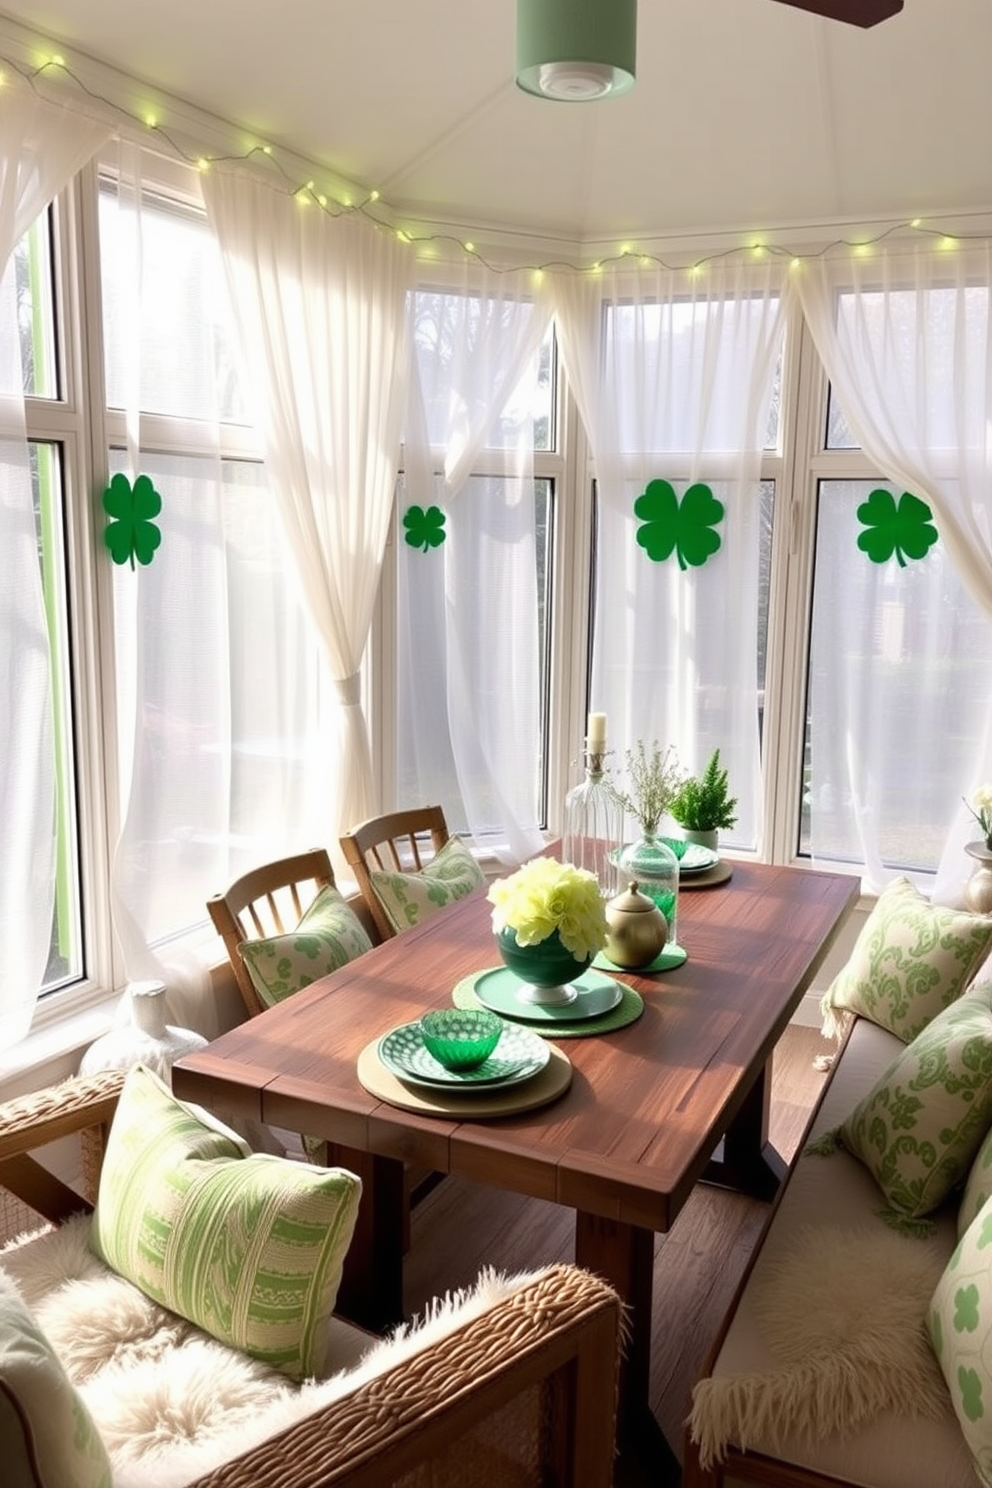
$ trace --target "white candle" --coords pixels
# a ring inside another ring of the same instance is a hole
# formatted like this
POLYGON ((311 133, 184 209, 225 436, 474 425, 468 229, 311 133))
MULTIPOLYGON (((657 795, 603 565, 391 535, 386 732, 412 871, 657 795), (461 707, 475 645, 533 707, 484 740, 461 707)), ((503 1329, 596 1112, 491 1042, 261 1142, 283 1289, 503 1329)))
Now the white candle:
POLYGON ((606 742, 606 714, 601 712, 590 712, 588 716, 587 733, 587 746, 590 750, 603 752, 606 742))

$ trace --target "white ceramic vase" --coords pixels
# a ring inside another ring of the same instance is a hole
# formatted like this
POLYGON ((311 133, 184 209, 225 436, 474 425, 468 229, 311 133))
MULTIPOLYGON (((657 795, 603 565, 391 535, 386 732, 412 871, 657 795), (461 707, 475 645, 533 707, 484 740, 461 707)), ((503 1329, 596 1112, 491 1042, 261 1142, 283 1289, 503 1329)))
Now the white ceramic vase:
POLYGON ((78 1070, 83 1075, 109 1069, 128 1069, 141 1062, 167 1083, 171 1083, 171 1069, 174 1062, 183 1055, 204 1047, 208 1040, 195 1031, 166 1024, 166 985, 159 981, 142 981, 129 984, 127 991, 130 1008, 129 1022, 97 1039, 84 1054, 78 1070))
POLYGON ((987 915, 992 913, 992 852, 984 842, 977 841, 966 844, 966 852, 976 860, 976 865, 964 887, 963 896, 965 907, 973 913, 987 915))

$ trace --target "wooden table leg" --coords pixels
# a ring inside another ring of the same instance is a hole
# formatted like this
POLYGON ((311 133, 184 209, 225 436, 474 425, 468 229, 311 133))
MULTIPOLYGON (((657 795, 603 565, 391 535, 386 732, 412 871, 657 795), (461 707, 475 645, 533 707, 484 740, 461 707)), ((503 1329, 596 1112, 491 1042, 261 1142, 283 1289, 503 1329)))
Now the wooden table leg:
POLYGON ((355 1232, 347 1253, 335 1310, 343 1317, 377 1333, 403 1321, 403 1219, 405 1200, 404 1167, 403 1162, 329 1143, 328 1163, 345 1168, 362 1179, 363 1189, 355 1232))
POLYGON ((737 1190, 759 1199, 769 1201, 774 1198, 787 1171, 787 1166, 769 1139, 769 1123, 772 1068, 770 1060, 756 1079, 741 1108, 725 1135, 715 1156, 703 1173, 704 1181, 737 1190))
POLYGON ((580 1212, 576 1212, 575 1251, 576 1264, 602 1277, 614 1287, 626 1304, 629 1333, 620 1370, 618 1421, 618 1460, 616 1483, 649 1481, 659 1488, 676 1488, 681 1479, 680 1466, 650 1407, 650 1376, 655 1232, 580 1212))

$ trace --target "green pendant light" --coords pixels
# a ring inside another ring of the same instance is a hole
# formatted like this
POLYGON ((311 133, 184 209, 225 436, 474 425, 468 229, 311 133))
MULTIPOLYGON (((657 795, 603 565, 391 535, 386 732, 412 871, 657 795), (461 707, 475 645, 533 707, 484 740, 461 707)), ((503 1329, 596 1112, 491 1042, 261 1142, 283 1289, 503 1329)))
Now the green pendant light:
POLYGON ((636 53, 636 0, 517 0, 517 59, 516 82, 520 88, 537 96, 557 101, 583 102, 627 92, 634 85, 636 53))

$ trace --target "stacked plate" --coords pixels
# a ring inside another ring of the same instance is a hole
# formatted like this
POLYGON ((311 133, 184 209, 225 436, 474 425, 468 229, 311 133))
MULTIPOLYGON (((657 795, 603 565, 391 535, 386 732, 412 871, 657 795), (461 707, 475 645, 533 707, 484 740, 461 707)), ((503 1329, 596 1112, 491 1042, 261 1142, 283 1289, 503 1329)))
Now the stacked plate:
POLYGON ((393 1029, 381 1038, 378 1045, 378 1056, 383 1066, 404 1083, 415 1087, 449 1092, 462 1089, 488 1092, 519 1084, 536 1076, 550 1061, 550 1049, 546 1041, 528 1029, 506 1024, 495 1049, 482 1064, 463 1071, 450 1070, 437 1061, 424 1044, 419 1022, 412 1022, 393 1029))
POLYGON ((696 843, 688 843, 683 840, 664 837, 659 839, 674 851, 679 860, 680 877, 704 872, 713 867, 718 861, 718 853, 696 843))

